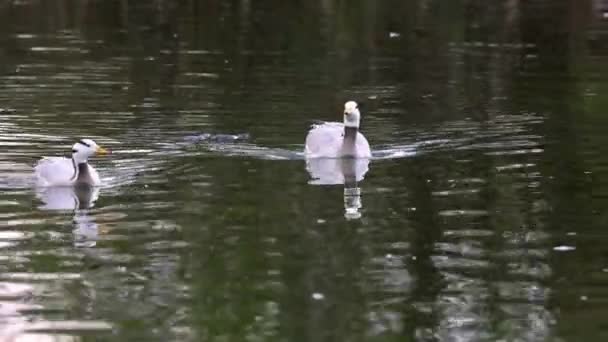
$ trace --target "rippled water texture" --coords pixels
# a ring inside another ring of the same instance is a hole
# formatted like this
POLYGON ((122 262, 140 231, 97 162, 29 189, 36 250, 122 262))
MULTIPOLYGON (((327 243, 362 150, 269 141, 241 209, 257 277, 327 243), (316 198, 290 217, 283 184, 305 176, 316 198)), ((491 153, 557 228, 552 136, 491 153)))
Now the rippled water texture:
POLYGON ((499 5, 476 1, 263 1, 38 1, 21 0, 0 2, 0 341, 600 341, 608 339, 605 318, 608 314, 607 146, 608 117, 604 106, 606 22, 601 1, 498 1, 499 5), (353 99, 362 105, 362 130, 373 148, 372 160, 306 160, 302 152, 307 129, 316 121, 341 121, 343 102, 353 99), (37 188, 31 171, 39 157, 67 155, 74 141, 89 137, 114 153, 91 160, 105 184, 99 188, 37 188))

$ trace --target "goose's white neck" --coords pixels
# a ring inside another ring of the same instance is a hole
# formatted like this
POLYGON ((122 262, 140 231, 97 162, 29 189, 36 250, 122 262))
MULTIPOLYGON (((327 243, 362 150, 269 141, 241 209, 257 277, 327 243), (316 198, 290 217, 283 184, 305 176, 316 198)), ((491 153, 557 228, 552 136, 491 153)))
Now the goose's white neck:
POLYGON ((72 154, 72 158, 74 162, 76 165, 84 163, 87 163, 88 159, 83 153, 76 152, 72 154))
POLYGON ((356 110, 353 113, 344 115, 344 125, 345 127, 354 128, 358 129, 360 125, 360 115, 358 110, 356 110))

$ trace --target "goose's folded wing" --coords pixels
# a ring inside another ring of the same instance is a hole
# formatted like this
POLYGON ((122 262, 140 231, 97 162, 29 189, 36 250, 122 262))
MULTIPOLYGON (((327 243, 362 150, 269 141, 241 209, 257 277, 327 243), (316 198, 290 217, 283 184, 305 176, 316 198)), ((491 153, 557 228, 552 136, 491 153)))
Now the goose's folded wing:
POLYGON ((39 182, 45 185, 65 185, 70 184, 75 173, 75 170, 71 159, 58 157, 52 157, 50 158, 45 158, 39 161, 35 168, 35 172, 39 182))
POLYGON ((358 153, 358 157, 363 158, 371 158, 372 156, 370 147, 369 143, 365 137, 362 133, 358 132, 356 142, 356 149, 358 153))
POLYGON ((315 125, 309 132, 306 138, 306 153, 312 156, 319 157, 335 157, 342 145, 344 129, 343 124, 333 123, 325 123, 321 125, 315 125))

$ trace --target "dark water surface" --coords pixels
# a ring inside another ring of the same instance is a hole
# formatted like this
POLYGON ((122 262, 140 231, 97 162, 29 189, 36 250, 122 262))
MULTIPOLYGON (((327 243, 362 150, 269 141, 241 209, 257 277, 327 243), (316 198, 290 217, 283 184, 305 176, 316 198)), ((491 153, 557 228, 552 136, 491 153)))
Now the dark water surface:
POLYGON ((476 1, 307 1, 303 2, 201 1, 21 1, 0 2, 0 341, 600 341, 608 339, 608 180, 608 129, 605 27, 600 1, 501 1, 499 5, 476 1), (350 99, 364 103, 362 126, 376 157, 370 161, 305 161, 301 152, 308 125, 318 120, 339 120, 343 102, 350 99), (92 191, 35 188, 31 168, 41 156, 64 155, 80 136, 92 138, 115 153, 92 161, 106 184, 92 191), (192 138, 199 133, 250 134, 245 141, 212 141, 192 138))

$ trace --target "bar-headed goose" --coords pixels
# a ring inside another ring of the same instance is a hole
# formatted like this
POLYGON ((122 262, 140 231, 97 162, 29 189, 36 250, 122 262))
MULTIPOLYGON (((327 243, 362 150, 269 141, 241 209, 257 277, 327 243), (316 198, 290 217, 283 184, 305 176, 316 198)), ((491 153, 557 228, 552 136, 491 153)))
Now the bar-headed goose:
POLYGON ((92 166, 88 164, 88 158, 96 154, 107 154, 108 151, 100 147, 92 139, 82 139, 73 145, 71 158, 61 157, 46 157, 40 160, 35 167, 35 172, 39 186, 61 186, 84 185, 97 186, 101 184, 99 176, 97 172, 92 166))
POLYGON ((313 126, 306 137, 305 148, 305 154, 307 158, 341 158, 345 157, 358 158, 371 158, 371 152, 369 144, 365 137, 359 132, 359 128, 361 116, 357 103, 353 101, 345 102, 344 111, 344 118, 343 123, 329 122, 313 126))

